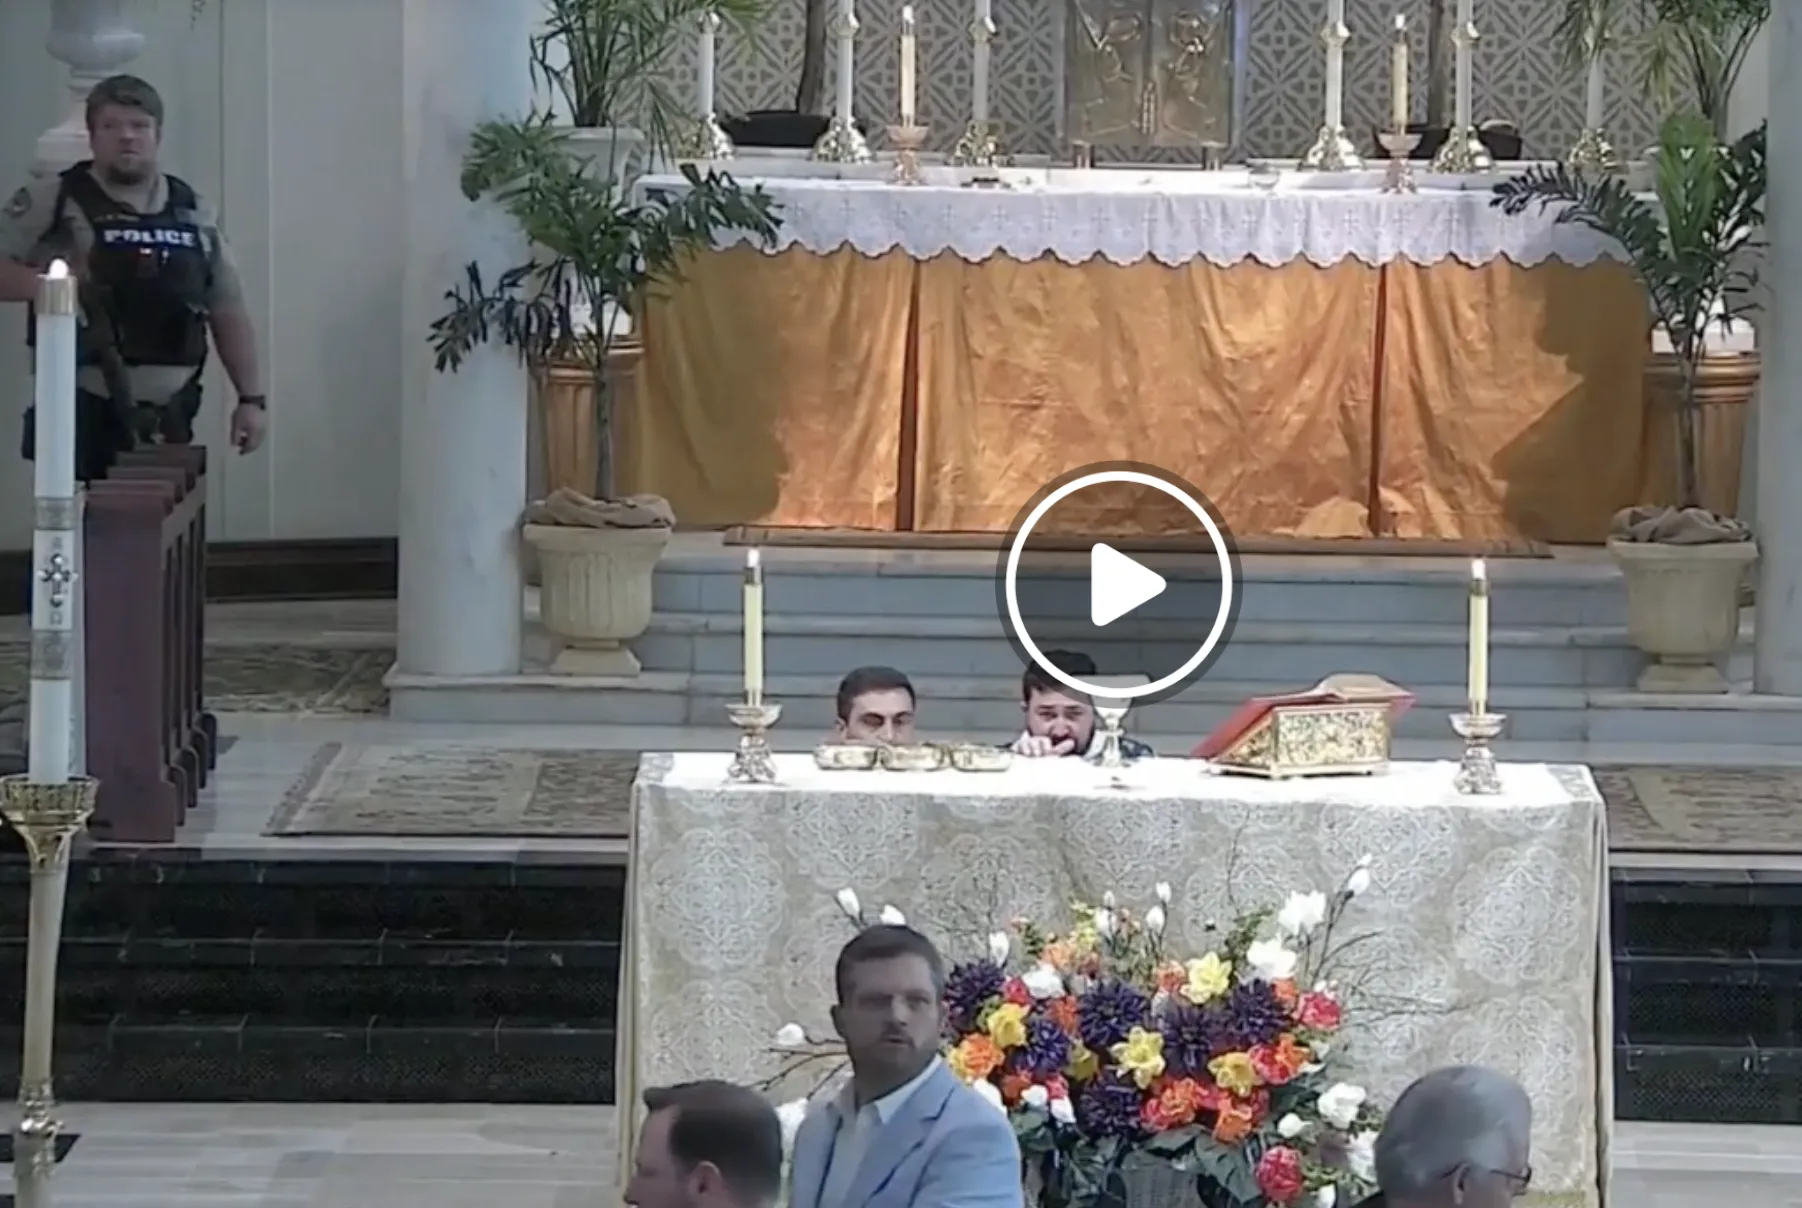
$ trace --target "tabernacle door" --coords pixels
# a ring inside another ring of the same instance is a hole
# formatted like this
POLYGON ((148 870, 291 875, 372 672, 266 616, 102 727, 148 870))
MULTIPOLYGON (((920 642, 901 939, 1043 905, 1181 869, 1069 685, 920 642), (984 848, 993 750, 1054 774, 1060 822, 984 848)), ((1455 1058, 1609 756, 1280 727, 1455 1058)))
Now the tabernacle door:
POLYGON ((1063 0, 1063 140, 1126 151, 1136 148, 1196 148, 1221 152, 1237 142, 1248 0, 1063 0))

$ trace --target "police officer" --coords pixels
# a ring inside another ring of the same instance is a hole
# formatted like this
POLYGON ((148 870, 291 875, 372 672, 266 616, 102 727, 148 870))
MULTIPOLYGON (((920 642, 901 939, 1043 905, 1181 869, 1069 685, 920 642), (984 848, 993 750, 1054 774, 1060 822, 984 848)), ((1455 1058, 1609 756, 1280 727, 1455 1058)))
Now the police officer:
MULTIPOLYGON (((165 111, 156 89, 139 78, 119 74, 97 83, 87 98, 85 115, 93 159, 18 189, 0 212, 0 301, 31 302, 36 296, 38 274, 52 258, 66 258, 81 283, 84 314, 78 381, 77 475, 86 481, 103 477, 120 452, 145 439, 188 444, 200 405, 200 382, 210 335, 239 398, 230 421, 231 440, 241 453, 256 449, 265 435, 266 408, 255 342, 235 264, 213 213, 184 181, 158 170, 158 153, 165 111)), ((32 454, 32 418, 28 412, 24 453, 32 454)))

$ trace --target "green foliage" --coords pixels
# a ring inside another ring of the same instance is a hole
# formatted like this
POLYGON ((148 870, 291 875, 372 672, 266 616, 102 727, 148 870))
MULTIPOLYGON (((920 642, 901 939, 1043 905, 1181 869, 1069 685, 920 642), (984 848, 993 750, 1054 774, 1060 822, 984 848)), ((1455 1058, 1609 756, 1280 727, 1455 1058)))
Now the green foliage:
POLYGON ((446 292, 448 312, 432 323, 430 338, 438 371, 455 371, 474 348, 494 338, 513 348, 529 363, 579 359, 599 373, 614 332, 585 330, 583 312, 598 322, 610 301, 633 313, 648 292, 676 280, 685 257, 715 245, 723 234, 740 233, 764 248, 772 245, 777 227, 775 204, 761 189, 744 190, 729 175, 683 166, 684 188, 631 201, 569 154, 564 134, 543 117, 485 124, 475 131, 462 176, 462 190, 469 200, 489 199, 510 213, 534 248, 533 256, 489 282, 475 263, 466 267, 464 283, 446 292))
POLYGON ((1771 0, 1567 0, 1556 35, 1570 64, 1585 67, 1602 47, 1623 41, 1631 26, 1639 29, 1633 40, 1643 40, 1647 51, 1644 85, 1667 105, 1695 105, 1711 124, 1717 137, 1725 137, 1729 96, 1754 39, 1771 14, 1771 0))
POLYGON ((1492 204, 1515 216, 1531 206, 1557 208, 1556 222, 1582 225, 1618 243, 1644 285, 1655 317, 1666 329, 1684 375, 1678 422, 1681 506, 1698 505, 1695 369, 1705 350, 1706 325, 1750 311, 1755 272, 1748 261, 1762 245, 1766 177, 1764 125, 1728 145, 1720 142, 1706 117, 1680 113, 1663 123, 1655 161, 1655 192, 1651 198, 1634 194, 1619 176, 1586 174, 1563 165, 1537 165, 1495 187, 1492 204))
POLYGON ((712 9, 725 21, 747 29, 770 10, 772 0, 543 0, 545 27, 530 43, 534 78, 557 99, 561 115, 577 127, 642 125, 654 146, 668 148, 692 108, 691 97, 674 97, 658 73, 676 48, 698 37, 701 14, 712 9))

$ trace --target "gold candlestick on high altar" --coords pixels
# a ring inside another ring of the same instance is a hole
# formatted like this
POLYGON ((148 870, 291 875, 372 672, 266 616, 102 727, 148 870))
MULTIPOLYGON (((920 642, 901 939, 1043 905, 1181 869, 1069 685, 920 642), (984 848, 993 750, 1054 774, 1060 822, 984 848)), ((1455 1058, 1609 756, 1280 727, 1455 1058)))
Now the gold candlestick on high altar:
POLYGON ((991 45, 997 31, 992 16, 992 0, 975 0, 975 10, 971 25, 973 84, 971 118, 952 153, 953 164, 980 167, 994 167, 999 155, 998 134, 989 114, 991 45))
POLYGON ((1457 20, 1451 36, 1454 48, 1454 120, 1445 140, 1434 157, 1432 167, 1437 173, 1462 174, 1485 171, 1493 166, 1493 159, 1479 137, 1472 117, 1473 55, 1480 36, 1474 22, 1474 0, 1459 0, 1457 20))
POLYGON ((1326 50, 1326 76, 1323 123, 1314 143, 1303 156, 1299 166, 1306 169, 1333 171, 1357 170, 1363 164, 1344 128, 1343 111, 1344 49, 1349 39, 1349 31, 1345 23, 1345 0, 1329 0, 1328 18, 1320 36, 1326 50))
POLYGON ((1586 38, 1585 116, 1584 127, 1567 155, 1566 162, 1573 169, 1612 172, 1620 169, 1620 160, 1604 131, 1605 93, 1605 57, 1606 39, 1598 18, 1586 38))

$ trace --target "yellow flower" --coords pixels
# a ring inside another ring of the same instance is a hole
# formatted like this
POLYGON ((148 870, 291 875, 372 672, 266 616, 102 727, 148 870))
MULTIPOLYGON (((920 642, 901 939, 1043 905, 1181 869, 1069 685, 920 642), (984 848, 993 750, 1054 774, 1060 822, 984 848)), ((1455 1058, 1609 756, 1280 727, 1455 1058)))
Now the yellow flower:
POLYGON ((1025 1024, 1027 1008, 1014 1003, 1003 1003, 995 1008, 989 1015, 986 1022, 986 1030, 989 1037, 999 1048, 1006 1050, 1021 1047, 1026 1043, 1027 1035, 1025 1024))
POLYGON ((1079 1041, 1073 1041, 1066 1069, 1068 1076, 1072 1079, 1079 1081, 1093 1080, 1099 1073, 1100 1064, 1098 1056, 1079 1041))
POLYGON ((1216 954, 1211 952, 1202 958, 1188 962, 1185 969, 1186 981, 1179 991, 1180 996, 1195 1005, 1203 1005, 1223 995, 1231 984, 1232 966, 1216 954))
POLYGON ((1099 934, 1091 915, 1074 925, 1066 941, 1077 956, 1081 956, 1095 950, 1099 941, 1099 934))
POLYGON ((1111 1047, 1111 1052, 1118 1066, 1131 1074, 1135 1082, 1141 1089, 1146 1088, 1165 1072, 1166 1064, 1163 1054, 1163 1038, 1161 1034, 1135 1027, 1130 1032, 1126 1040, 1111 1047))
POLYGON ((1243 1052, 1231 1052, 1215 1058, 1208 1064, 1209 1071, 1218 1086, 1234 1095, 1245 1096, 1255 1089, 1259 1080, 1249 1055, 1243 1052))

